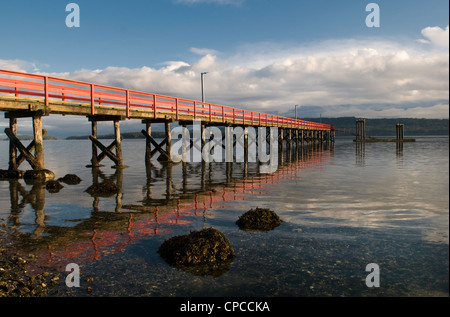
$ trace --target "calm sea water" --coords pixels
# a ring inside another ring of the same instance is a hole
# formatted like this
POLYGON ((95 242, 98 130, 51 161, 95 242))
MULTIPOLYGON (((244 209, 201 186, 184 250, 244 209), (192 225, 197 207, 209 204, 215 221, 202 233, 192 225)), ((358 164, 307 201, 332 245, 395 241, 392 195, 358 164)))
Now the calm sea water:
MULTIPOLYGON (((405 143, 401 148, 394 143, 377 143, 358 146, 350 139, 338 138, 333 146, 305 146, 297 150, 284 153, 276 173, 259 175, 255 163, 227 163, 162 165, 155 160, 149 169, 144 165, 144 140, 123 140, 125 170, 112 169, 112 162, 104 159, 104 166, 97 170, 85 167, 90 161, 90 141, 45 141, 46 168, 55 172, 57 178, 69 173, 78 175, 83 181, 77 185, 65 185, 58 193, 51 193, 40 184, 29 184, 24 181, 0 181, 0 222, 9 228, 8 246, 25 255, 34 254, 36 260, 30 264, 29 270, 54 270, 66 276, 65 265, 76 262, 81 268, 81 288, 68 288, 61 277, 55 296, 449 296, 449 137, 419 137, 415 143, 405 143), (219 272, 209 275, 198 275, 169 266, 157 253, 159 246, 168 238, 213 226, 227 236, 236 254, 231 264, 219 272), (249 232, 240 230, 234 222, 245 212, 255 206, 273 209, 284 222, 278 227, 269 232, 249 232), (120 192, 109 197, 93 197, 85 191, 91 184, 110 178, 120 186, 120 192), (380 287, 366 287, 366 266, 374 262, 380 267, 380 287)), ((7 168, 8 142, 0 142, 0 168, 7 168)))

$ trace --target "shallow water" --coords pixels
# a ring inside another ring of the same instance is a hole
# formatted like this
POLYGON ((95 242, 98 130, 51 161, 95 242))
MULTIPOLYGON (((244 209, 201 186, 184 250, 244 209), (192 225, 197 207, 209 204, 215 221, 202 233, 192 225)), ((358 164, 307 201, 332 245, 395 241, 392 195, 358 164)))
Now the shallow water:
MULTIPOLYGON (((414 143, 406 143, 401 147, 393 143, 376 143, 359 146, 347 138, 338 139, 333 146, 306 146, 284 153, 276 172, 272 174, 259 174, 256 163, 222 163, 162 165, 154 159, 152 167, 146 168, 144 161, 144 140, 123 140, 125 169, 112 169, 112 162, 104 159, 105 166, 97 170, 85 167, 90 161, 91 141, 45 141, 45 165, 59 177, 69 173, 78 175, 83 181, 77 185, 64 184, 64 189, 52 194, 39 184, 28 184, 24 181, 0 181, 0 218, 8 229, 8 247, 24 254, 35 254, 37 259, 28 267, 31 272, 50 268, 61 273, 61 279, 51 296, 448 296, 449 222, 449 137, 421 137, 414 143), (236 254, 231 264, 217 275, 199 276, 168 265, 157 253, 159 246, 168 238, 213 226, 227 236, 236 254), (278 227, 269 232, 250 232, 239 230, 235 222, 241 214, 255 206, 273 209, 284 222, 278 227), (109 197, 94 197, 84 192, 91 184, 108 178, 119 184, 120 192, 109 197), (64 284, 65 266, 70 263, 78 263, 82 276, 80 288, 69 288, 64 284), (377 263, 380 269, 380 287, 367 288, 365 267, 370 263, 377 263)), ((0 168, 7 168, 8 142, 0 142, 0 168)))

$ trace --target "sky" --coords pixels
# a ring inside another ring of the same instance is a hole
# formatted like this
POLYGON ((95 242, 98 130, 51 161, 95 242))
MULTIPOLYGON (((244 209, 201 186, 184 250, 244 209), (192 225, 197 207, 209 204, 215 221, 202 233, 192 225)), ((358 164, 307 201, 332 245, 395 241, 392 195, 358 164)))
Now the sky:
MULTIPOLYGON (((352 116, 367 118, 449 118, 449 0, 382 0, 374 1, 352 0, 333 1, 317 0, 132 0, 125 1, 107 0, 72 0, 80 9, 80 27, 68 27, 66 7, 71 1, 0 0, 0 68, 44 74, 190 99, 201 100, 200 72, 209 72, 205 77, 205 96, 207 102, 293 117, 296 104, 299 118, 352 116), (378 5, 379 27, 369 27, 365 20, 377 12, 365 10, 370 2, 378 5)), ((85 118, 51 116, 44 121, 49 131, 64 128, 65 133, 75 133, 76 128, 88 124, 85 118)), ((0 126, 7 123, 0 117, 0 126)))

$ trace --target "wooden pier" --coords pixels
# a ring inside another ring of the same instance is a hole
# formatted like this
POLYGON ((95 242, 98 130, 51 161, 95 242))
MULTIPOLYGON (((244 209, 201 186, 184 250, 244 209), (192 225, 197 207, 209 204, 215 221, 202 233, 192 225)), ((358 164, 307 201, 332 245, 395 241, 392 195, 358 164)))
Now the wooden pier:
POLYGON ((99 166, 102 160, 109 158, 117 168, 123 167, 122 139, 120 132, 120 121, 138 119, 146 126, 142 131, 146 141, 146 163, 158 152, 161 160, 171 161, 171 124, 175 122, 182 126, 190 125, 195 120, 201 120, 202 148, 205 143, 204 128, 212 126, 235 127, 255 127, 278 128, 278 144, 283 147, 283 142, 289 146, 292 142, 309 143, 334 142, 335 126, 301 120, 197 101, 126 89, 47 76, 0 69, 0 111, 5 112, 5 118, 9 118, 9 128, 4 129, 10 143, 8 171, 12 173, 18 170, 21 163, 26 160, 34 171, 40 171, 45 169, 43 136, 46 132, 42 126, 42 117, 58 114, 62 115, 85 116, 91 123, 91 134, 89 138, 92 143, 91 167, 99 166), (33 141, 25 147, 17 137, 17 119, 30 118, 33 123, 33 141), (97 137, 97 123, 101 121, 111 122, 114 128, 114 141, 108 145, 102 144, 97 137), (165 138, 160 144, 151 136, 151 124, 163 123, 165 127, 165 138))

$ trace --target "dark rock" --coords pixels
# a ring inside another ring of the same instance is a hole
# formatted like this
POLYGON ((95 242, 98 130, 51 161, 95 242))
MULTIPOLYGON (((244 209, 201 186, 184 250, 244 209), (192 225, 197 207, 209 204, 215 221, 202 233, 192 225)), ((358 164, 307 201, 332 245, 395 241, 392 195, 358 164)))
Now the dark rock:
POLYGON ((212 275, 217 276, 228 270, 230 264, 235 255, 234 251, 225 235, 219 231, 213 228, 209 228, 198 231, 194 231, 187 235, 177 236, 171 238, 165 241, 160 247, 158 252, 163 259, 170 264, 194 274, 201 275, 212 275))
POLYGON ((64 186, 59 183, 60 182, 53 180, 47 181, 45 186, 47 190, 51 193, 56 193, 60 191, 64 186))
POLYGON ((55 174, 51 171, 47 169, 44 169, 40 170, 27 170, 24 175, 24 179, 33 180, 38 180, 45 181, 52 180, 55 178, 55 174))
POLYGON ((268 209, 260 208, 255 208, 257 209, 252 209, 248 211, 241 216, 239 218, 236 222, 240 229, 247 230, 262 231, 266 231, 271 230, 280 225, 282 221, 275 212, 268 209))
POLYGON ((109 197, 113 195, 118 193, 120 191, 120 187, 113 182, 111 181, 104 181, 104 182, 92 185, 85 190, 91 195, 97 197, 109 197))
POLYGON ((67 184, 72 185, 76 185, 80 183, 82 181, 77 175, 73 174, 67 174, 63 177, 58 179, 58 181, 61 181, 67 184))

